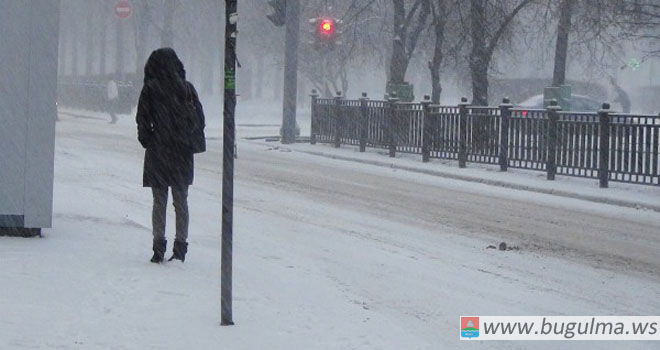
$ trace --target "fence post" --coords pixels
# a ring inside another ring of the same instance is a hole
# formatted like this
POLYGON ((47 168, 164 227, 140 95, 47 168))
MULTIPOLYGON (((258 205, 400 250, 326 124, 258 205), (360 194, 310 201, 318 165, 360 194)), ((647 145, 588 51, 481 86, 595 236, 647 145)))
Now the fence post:
POLYGON ((311 114, 310 137, 310 144, 315 145, 316 143, 316 139, 318 131, 318 122, 316 112, 316 106, 319 95, 316 89, 313 89, 311 95, 310 95, 312 100, 311 105, 311 114))
POLYGON ((459 168, 466 168, 467 158, 467 111, 468 101, 466 97, 461 97, 461 103, 458 104, 459 110, 459 148, 458 152, 459 168))
POLYGON ((598 113, 599 117, 599 176, 600 188, 608 188, 609 175, 610 129, 610 120, 609 116, 610 108, 610 103, 603 103, 602 108, 598 113))
POLYGON ((500 171, 508 171, 508 162, 509 140, 509 128, 511 112, 512 105, 509 98, 505 97, 503 100, 501 105, 499 106, 501 114, 500 137, 499 151, 499 155, 500 171))
POLYGON ((425 163, 430 161, 430 155, 431 139, 432 135, 430 123, 430 109, 431 101, 429 95, 425 95, 424 99, 421 103, 423 108, 422 133, 422 161, 425 163))
POLYGON ((360 100, 361 112, 360 126, 359 141, 359 147, 361 153, 366 151, 367 136, 368 122, 368 103, 367 105, 368 98, 367 93, 363 92, 360 100))
POLYGON ((389 157, 395 158, 396 153, 396 141, 395 132, 394 128, 396 119, 396 104, 398 100, 395 93, 391 93, 388 99, 388 110, 387 133, 389 153, 389 157))
POLYGON ((342 126, 343 126, 341 109, 342 99, 342 95, 341 91, 337 91, 337 96, 335 97, 334 120, 334 147, 339 148, 341 144, 341 140, 342 126))
POLYGON ((547 177, 548 180, 555 180, 555 177, 557 169, 556 162, 558 127, 558 113, 561 109, 556 99, 552 99, 547 109, 549 121, 549 127, 548 138, 549 140, 547 157, 546 161, 547 177))

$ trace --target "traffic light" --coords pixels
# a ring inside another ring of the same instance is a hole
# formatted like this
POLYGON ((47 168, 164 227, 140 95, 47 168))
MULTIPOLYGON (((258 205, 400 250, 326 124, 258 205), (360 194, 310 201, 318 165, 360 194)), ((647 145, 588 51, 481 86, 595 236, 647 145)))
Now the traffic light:
POLYGON ((313 43, 317 49, 324 48, 331 48, 342 43, 338 39, 341 33, 338 27, 342 21, 334 18, 320 17, 321 18, 313 18, 308 21, 313 25, 312 32, 315 38, 313 43))
POLYGON ((269 0, 268 3, 273 9, 273 13, 266 16, 274 25, 278 27, 283 26, 286 22, 286 0, 269 0))
POLYGON ((320 38, 328 40, 333 38, 335 33, 335 24, 334 20, 328 19, 322 19, 319 26, 318 27, 318 34, 320 38))

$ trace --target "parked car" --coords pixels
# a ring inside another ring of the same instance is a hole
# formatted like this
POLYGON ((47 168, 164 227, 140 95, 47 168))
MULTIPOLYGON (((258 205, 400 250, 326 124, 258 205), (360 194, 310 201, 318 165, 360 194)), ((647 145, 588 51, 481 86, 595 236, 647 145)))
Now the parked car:
MULTIPOLYGON (((602 103, 595 99, 594 98, 582 95, 572 95, 571 108, 571 112, 585 112, 592 113, 596 112, 602 108, 602 103)), ((610 121, 611 123, 657 125, 660 123, 660 119, 656 118, 642 118, 636 117, 632 118, 626 117, 611 117, 610 121)), ((541 94, 529 98, 515 107, 520 108, 541 109, 545 109, 544 104, 544 96, 541 94)), ((566 115, 564 120, 574 120, 570 115, 566 115)), ((619 113, 616 108, 612 108, 612 112, 619 113)), ((523 116, 527 115, 526 111, 523 111, 523 116)))
MULTIPOLYGON (((587 96, 581 95, 571 95, 571 111, 591 112, 600 110, 603 102, 587 96)), ((544 109, 544 96, 540 94, 531 97, 519 104, 519 107, 534 109, 544 109)))

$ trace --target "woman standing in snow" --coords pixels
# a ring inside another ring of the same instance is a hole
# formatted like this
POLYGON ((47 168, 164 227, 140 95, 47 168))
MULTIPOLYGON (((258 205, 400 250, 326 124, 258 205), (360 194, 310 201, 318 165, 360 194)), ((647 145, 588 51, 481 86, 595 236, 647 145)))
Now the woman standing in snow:
POLYGON ((146 63, 144 71, 144 85, 140 96, 136 118, 139 141, 146 150, 144 159, 143 186, 152 188, 153 198, 152 224, 153 228, 153 256, 150 262, 159 263, 163 261, 167 243, 165 236, 166 208, 168 197, 168 189, 171 188, 176 217, 176 235, 171 260, 176 259, 183 262, 187 253, 189 217, 187 198, 188 188, 193 183, 194 169, 194 153, 201 152, 205 145, 204 136, 192 131, 204 127, 203 111, 196 92, 192 84, 186 81, 184 67, 172 48, 162 48, 153 52, 146 63))

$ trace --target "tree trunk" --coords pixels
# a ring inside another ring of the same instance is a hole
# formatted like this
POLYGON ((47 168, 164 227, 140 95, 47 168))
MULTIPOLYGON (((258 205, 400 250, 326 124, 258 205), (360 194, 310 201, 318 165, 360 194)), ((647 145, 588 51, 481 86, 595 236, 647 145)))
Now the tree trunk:
POLYGON ((556 45, 553 78, 552 86, 560 86, 565 84, 565 79, 567 59, 568 40, 571 24, 571 19, 573 7, 575 0, 563 0, 560 5, 560 15, 556 45))
MULTIPOLYGON (((485 1, 481 0, 471 0, 471 34, 472 46, 470 60, 469 64, 471 73, 472 83, 472 105, 481 106, 488 106, 488 87, 489 53, 485 43, 486 31, 486 24, 485 1)), ((481 153, 485 150, 485 146, 487 138, 485 123, 481 120, 475 120, 472 125, 473 135, 472 152, 481 153)))
POLYGON ((441 81, 441 74, 440 70, 443 59, 443 53, 444 37, 446 21, 446 12, 444 0, 440 0, 438 3, 438 11, 435 15, 433 23, 434 33, 435 33, 434 54, 432 60, 429 64, 429 68, 431 73, 432 95, 431 101, 435 104, 439 104, 442 90, 441 81))
POLYGON ((521 0, 515 8, 507 15, 503 17, 497 30, 488 33, 489 41, 486 42, 488 23, 486 20, 486 0, 471 0, 470 5, 471 29, 472 48, 470 59, 470 68, 472 76, 473 94, 473 105, 488 105, 488 72, 490 63, 496 47, 501 37, 509 25, 521 10, 532 2, 532 0, 521 0))
POLYGON ((341 85, 344 96, 348 96, 349 86, 348 73, 345 68, 341 73, 340 76, 341 85))
POLYGON ((405 80, 405 74, 407 69, 408 63, 405 47, 406 40, 405 11, 404 0, 393 0, 394 10, 394 15, 393 26, 394 32, 392 58, 391 59, 389 73, 389 82, 397 84, 402 84, 405 80))
POLYGON ((432 62, 430 62, 429 67, 431 72, 431 76, 432 92, 431 100, 433 104, 440 104, 440 98, 442 90, 440 68, 440 63, 442 60, 442 55, 438 56, 435 54, 432 62))
POLYGON ((471 70, 473 98, 471 103, 474 105, 484 106, 488 105, 488 69, 489 63, 488 52, 485 41, 486 32, 485 3, 483 0, 471 0, 471 31, 472 47, 469 65, 471 70))
POLYGON ((472 84, 473 94, 472 105, 481 106, 487 106, 489 103, 488 88, 489 90, 488 71, 488 63, 482 63, 485 58, 477 57, 475 63, 471 66, 472 84))

